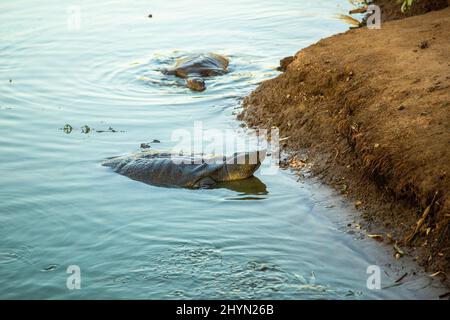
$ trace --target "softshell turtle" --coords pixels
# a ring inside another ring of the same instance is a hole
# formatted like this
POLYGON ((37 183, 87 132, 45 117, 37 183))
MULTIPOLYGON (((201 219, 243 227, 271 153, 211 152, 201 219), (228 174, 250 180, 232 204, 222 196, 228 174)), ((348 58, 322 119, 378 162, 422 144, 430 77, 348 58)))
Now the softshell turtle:
POLYGON ((221 182, 231 181, 245 179, 251 177, 259 167, 265 156, 266 151, 260 151, 236 153, 229 157, 217 156, 213 157, 197 156, 185 156, 162 152, 148 150, 134 153, 123 156, 109 158, 101 162, 103 166, 111 167, 114 171, 135 180, 154 185, 193 188, 210 188, 221 182))
POLYGON ((228 72, 229 61, 226 57, 213 53, 209 53, 207 54, 200 54, 185 58, 179 59, 174 67, 172 68, 162 70, 163 74, 172 75, 186 79, 186 86, 192 90, 197 91, 204 91, 206 87, 203 77, 208 77, 222 75, 228 72))

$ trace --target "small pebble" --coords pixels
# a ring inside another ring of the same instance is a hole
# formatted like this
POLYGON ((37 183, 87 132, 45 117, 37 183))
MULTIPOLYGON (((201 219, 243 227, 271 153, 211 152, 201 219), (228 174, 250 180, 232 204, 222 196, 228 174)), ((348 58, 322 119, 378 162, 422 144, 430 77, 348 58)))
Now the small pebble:
POLYGON ((429 47, 429 46, 428 42, 424 40, 425 41, 423 41, 419 44, 419 48, 421 49, 425 49, 429 47))

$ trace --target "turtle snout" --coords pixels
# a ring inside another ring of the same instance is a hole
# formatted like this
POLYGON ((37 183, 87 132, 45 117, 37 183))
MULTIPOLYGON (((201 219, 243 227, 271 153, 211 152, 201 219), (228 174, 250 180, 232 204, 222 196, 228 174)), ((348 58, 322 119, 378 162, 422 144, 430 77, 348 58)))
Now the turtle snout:
POLYGON ((194 91, 203 91, 207 88, 206 87, 204 80, 200 78, 190 78, 186 80, 186 86, 189 88, 194 91))

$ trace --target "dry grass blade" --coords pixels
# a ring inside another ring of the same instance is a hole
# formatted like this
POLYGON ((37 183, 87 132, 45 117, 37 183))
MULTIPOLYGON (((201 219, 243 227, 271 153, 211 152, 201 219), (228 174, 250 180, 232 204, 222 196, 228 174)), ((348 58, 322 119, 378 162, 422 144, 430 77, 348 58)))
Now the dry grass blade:
POLYGON ((358 27, 361 25, 361 22, 358 20, 352 17, 347 15, 340 14, 335 17, 351 25, 358 27))
POLYGON ((418 233, 425 221, 428 216, 435 201, 436 200, 437 192, 434 195, 432 200, 429 206, 427 206, 419 220, 416 222, 416 226, 414 230, 405 240, 405 241, 407 244, 411 242, 418 233))

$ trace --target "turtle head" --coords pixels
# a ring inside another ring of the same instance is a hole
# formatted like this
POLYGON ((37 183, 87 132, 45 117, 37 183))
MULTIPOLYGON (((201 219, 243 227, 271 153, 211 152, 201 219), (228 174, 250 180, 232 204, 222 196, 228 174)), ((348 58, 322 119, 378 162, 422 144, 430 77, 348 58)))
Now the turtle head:
POLYGON ((251 177, 254 173, 260 166, 266 155, 266 150, 261 150, 263 151, 259 151, 236 153, 233 156, 225 158, 225 162, 223 164, 223 170, 218 171, 214 177, 211 177, 216 181, 230 181, 244 179, 251 177))
POLYGON ((206 87, 204 80, 198 77, 193 77, 195 78, 190 78, 186 80, 186 86, 190 89, 194 91, 203 91, 207 88, 206 87))

